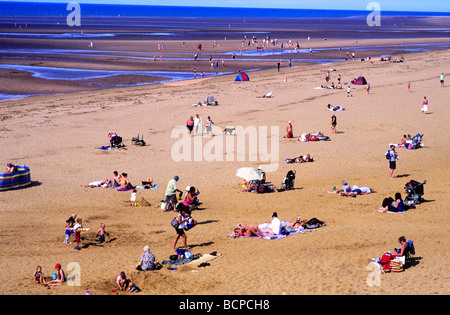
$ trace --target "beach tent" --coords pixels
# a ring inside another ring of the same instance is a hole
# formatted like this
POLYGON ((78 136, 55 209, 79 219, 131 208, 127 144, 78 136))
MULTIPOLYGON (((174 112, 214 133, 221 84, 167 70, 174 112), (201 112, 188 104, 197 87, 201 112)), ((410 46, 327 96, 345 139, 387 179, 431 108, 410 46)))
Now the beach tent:
POLYGON ((16 165, 17 171, 13 173, 4 174, 4 173, 0 174, 0 191, 4 191, 13 189, 17 189, 29 186, 31 185, 30 172, 29 167, 21 165, 16 165))
POLYGON ((240 73, 236 76, 235 81, 249 81, 249 78, 247 74, 243 72, 238 72, 240 73))
POLYGON ((352 80, 352 83, 356 85, 366 85, 367 83, 366 79, 362 76, 358 77, 356 80, 352 80))

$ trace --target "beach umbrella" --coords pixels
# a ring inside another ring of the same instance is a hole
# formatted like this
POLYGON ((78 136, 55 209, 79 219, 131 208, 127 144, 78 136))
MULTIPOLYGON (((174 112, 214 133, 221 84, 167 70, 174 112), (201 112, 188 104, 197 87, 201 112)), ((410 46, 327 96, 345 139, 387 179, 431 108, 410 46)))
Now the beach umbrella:
POLYGON ((257 180, 261 180, 261 179, 263 175, 258 169, 251 167, 242 167, 244 168, 239 168, 236 172, 236 176, 245 179, 246 181, 257 180))

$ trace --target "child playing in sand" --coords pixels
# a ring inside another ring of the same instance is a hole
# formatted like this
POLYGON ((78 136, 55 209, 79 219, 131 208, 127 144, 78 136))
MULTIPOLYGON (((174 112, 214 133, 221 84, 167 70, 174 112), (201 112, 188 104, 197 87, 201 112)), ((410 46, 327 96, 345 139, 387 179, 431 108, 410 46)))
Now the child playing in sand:
POLYGON ((97 232, 96 237, 97 235, 99 243, 101 243, 105 242, 105 235, 109 235, 110 234, 105 231, 106 225, 103 223, 101 223, 100 228, 97 232))
POLYGON ((55 268, 57 272, 54 275, 53 273, 54 278, 48 283, 45 284, 55 284, 59 285, 64 282, 66 281, 66 279, 65 274, 61 267, 61 264, 57 263, 55 266, 55 268))
POLYGON ((130 199, 131 206, 135 206, 136 205, 137 193, 138 195, 137 189, 133 189, 130 199))
POLYGON ((134 292, 139 291, 139 289, 135 284, 131 282, 131 280, 127 278, 124 272, 122 270, 116 280, 116 283, 121 291, 134 292))
POLYGON ((43 276, 42 272, 42 268, 41 266, 37 266, 36 269, 33 274, 33 278, 36 283, 42 284, 46 284, 46 282, 43 276))

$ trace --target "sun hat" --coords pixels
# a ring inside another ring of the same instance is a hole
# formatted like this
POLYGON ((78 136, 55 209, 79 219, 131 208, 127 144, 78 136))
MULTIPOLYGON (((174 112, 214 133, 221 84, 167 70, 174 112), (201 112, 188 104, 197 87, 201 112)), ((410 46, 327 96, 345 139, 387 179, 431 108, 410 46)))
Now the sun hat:
POLYGON ((187 191, 189 191, 191 187, 189 186, 188 186, 184 189, 187 191))
POLYGON ((55 266, 55 269, 57 269, 61 267, 61 266, 58 262, 55 266))
POLYGON ((143 251, 149 252, 150 250, 149 246, 145 246, 143 249, 143 251))
POLYGON ((176 175, 175 174, 174 178, 177 182, 179 179, 180 178, 176 175))

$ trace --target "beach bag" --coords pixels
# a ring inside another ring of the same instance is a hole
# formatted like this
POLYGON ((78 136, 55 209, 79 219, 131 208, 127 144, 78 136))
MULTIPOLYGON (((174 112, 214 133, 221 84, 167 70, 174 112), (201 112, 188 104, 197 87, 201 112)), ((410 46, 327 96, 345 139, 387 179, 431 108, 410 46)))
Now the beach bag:
POLYGON ((403 266, 401 262, 400 261, 392 260, 391 259, 390 266, 391 272, 402 272, 403 270, 403 266))
POLYGON ((171 221, 171 225, 176 229, 178 229, 179 225, 180 225, 177 219, 177 217, 176 217, 171 221))
POLYGON ((320 227, 324 225, 324 222, 319 220, 316 218, 312 218, 306 222, 306 227, 309 229, 314 229, 320 227))

